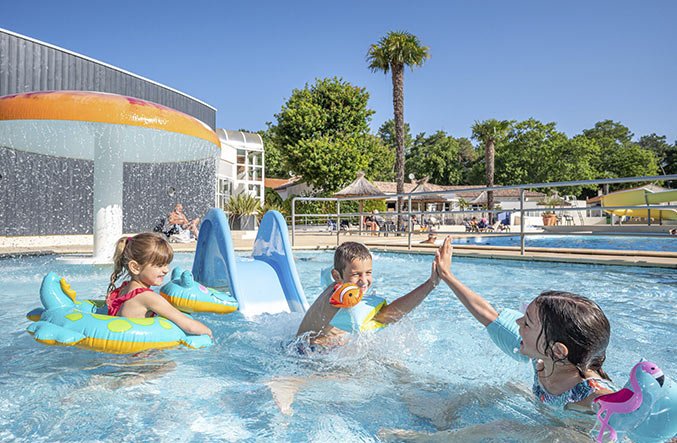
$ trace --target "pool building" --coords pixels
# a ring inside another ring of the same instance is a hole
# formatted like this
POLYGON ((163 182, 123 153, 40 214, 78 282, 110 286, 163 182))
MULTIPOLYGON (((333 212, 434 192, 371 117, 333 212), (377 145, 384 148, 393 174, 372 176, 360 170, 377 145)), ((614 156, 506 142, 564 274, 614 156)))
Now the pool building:
POLYGON ((0 223, 4 228, 1 235, 14 236, 72 234, 92 234, 96 228, 97 207, 119 206, 121 210, 121 229, 124 233, 150 230, 159 219, 166 216, 176 203, 182 203, 189 216, 202 216, 211 207, 223 205, 233 193, 248 192, 263 200, 264 153, 260 135, 216 128, 216 108, 183 92, 83 55, 0 28, 0 169, 0 223), (76 136, 65 115, 53 115, 64 105, 55 104, 51 110, 44 111, 46 102, 57 100, 70 100, 80 125, 96 140, 110 129, 106 124, 116 128, 115 144, 127 138, 130 145, 112 154, 121 161, 117 172, 115 167, 97 168, 96 157, 105 154, 83 146, 82 137, 76 136), (145 132, 134 122, 83 115, 82 106, 90 106, 92 100, 112 107, 116 96, 126 99, 125 105, 153 113, 150 118, 170 119, 175 129, 147 126, 145 132), (31 99, 42 100, 43 111, 37 112, 32 104, 25 105, 29 115, 18 111, 17 104, 31 99), (95 178, 105 177, 98 191, 95 178), (42 137, 33 136, 42 130, 42 137))

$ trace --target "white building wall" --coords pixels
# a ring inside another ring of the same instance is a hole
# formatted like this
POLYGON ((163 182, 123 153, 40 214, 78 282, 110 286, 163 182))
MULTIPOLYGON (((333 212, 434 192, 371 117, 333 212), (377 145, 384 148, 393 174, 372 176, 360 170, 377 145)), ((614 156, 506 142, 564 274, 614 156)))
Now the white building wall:
POLYGON ((258 134, 246 133, 239 131, 234 131, 217 128, 216 132, 219 137, 222 146, 219 164, 217 173, 218 183, 215 199, 217 207, 222 207, 231 195, 247 192, 259 199, 262 205, 264 201, 264 184, 265 172, 264 149, 262 139, 258 134))

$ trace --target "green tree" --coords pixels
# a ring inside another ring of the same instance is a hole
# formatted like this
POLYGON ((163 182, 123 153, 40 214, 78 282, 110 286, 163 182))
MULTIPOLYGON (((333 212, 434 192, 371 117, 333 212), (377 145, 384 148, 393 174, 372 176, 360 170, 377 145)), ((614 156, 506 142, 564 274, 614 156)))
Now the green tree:
MULTIPOLYGON (((390 70, 392 75, 396 154, 396 171, 397 193, 402 193, 404 189, 404 159, 405 133, 403 97, 404 67, 408 66, 412 69, 423 64, 430 56, 429 47, 423 46, 418 37, 407 32, 396 32, 392 31, 379 40, 377 44, 372 44, 367 53, 368 68, 373 72, 382 72, 386 75, 390 70)), ((402 199, 398 198, 398 212, 401 208, 402 199)), ((400 221, 398 215, 398 226, 400 221)))
MULTIPOLYGON (((543 123, 534 119, 529 119, 515 124, 497 148, 496 153, 496 177, 500 183, 508 185, 512 184, 583 180, 594 179, 596 172, 592 164, 599 154, 599 147, 595 142, 579 135, 570 140, 563 132, 557 131, 555 122, 543 123)), ((560 194, 572 194, 579 195, 583 189, 579 186, 559 189, 560 194)))
POLYGON ((598 144, 602 147, 607 144, 624 145, 622 144, 630 143, 634 134, 626 127, 619 122, 614 122, 611 120, 604 120, 595 124, 594 128, 584 130, 583 135, 598 142, 598 144))
POLYGON ((429 137, 422 134, 418 136, 406 158, 405 168, 407 173, 412 173, 418 177, 430 176, 430 183, 442 185, 455 185, 460 183, 463 175, 463 166, 459 149, 459 142, 452 137, 447 135, 444 131, 439 131, 429 137))
MULTIPOLYGON (((642 148, 639 144, 632 142, 633 133, 621 123, 608 120, 596 123, 594 128, 584 130, 583 135, 597 143, 600 149, 599 156, 592 162, 597 177, 610 178, 657 175, 659 170, 658 160, 655 154, 650 150, 642 148)), ((619 189, 628 185, 622 184, 611 186, 611 189, 619 189)))
MULTIPOLYGON (((378 135, 384 145, 392 148, 394 153, 396 150, 396 141, 395 124, 393 118, 384 122, 378 130, 378 135)), ((404 129, 404 149, 405 155, 412 148, 413 138, 410 132, 410 125, 405 122, 404 129)))
MULTIPOLYGON (((486 186, 490 187, 494 186, 494 168, 495 144, 503 138, 509 130, 513 122, 504 120, 500 121, 494 119, 490 119, 482 122, 476 121, 472 128, 472 137, 477 140, 483 143, 485 147, 486 186)), ((493 190, 487 193, 487 206, 489 210, 493 210, 493 190)), ((490 213, 490 220, 493 219, 493 214, 490 213)))
POLYGON ((369 164, 367 168, 369 180, 394 181, 395 177, 395 172, 393 166, 395 162, 395 153, 392 148, 382 143, 382 139, 379 137, 371 135, 367 136, 372 139, 368 145, 369 155, 369 164))
POLYGON ((661 169, 664 174, 673 174, 677 173, 677 141, 674 145, 667 144, 665 136, 659 136, 654 133, 650 135, 641 137, 638 143, 642 148, 652 151, 656 155, 657 161, 661 169))
POLYGON ((372 165, 380 165, 373 157, 382 153, 382 149, 377 138, 369 134, 369 122, 373 113, 367 106, 369 96, 365 89, 354 86, 340 79, 317 79, 313 85, 306 84, 305 89, 295 89, 276 117, 278 123, 270 128, 276 144, 283 153, 285 163, 294 174, 303 176, 304 180, 320 192, 330 193, 351 182, 359 170, 367 170, 372 165))

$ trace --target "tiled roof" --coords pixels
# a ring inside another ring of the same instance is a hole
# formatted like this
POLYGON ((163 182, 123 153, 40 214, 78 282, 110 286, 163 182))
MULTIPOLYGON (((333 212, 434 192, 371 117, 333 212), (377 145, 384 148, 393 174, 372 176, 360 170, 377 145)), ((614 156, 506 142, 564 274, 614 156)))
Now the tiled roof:
POLYGON ((276 188, 286 183, 290 180, 288 179, 287 179, 265 178, 264 181, 264 186, 270 188, 276 188))
MULTIPOLYGON (((433 192, 444 191, 444 193, 454 193, 457 197, 461 197, 467 200, 476 198, 481 194, 482 190, 463 192, 464 189, 477 189, 480 185, 445 186, 428 183, 425 185, 433 192)), ((373 184, 387 194, 396 193, 396 182, 390 182, 374 181, 373 184)), ((494 191, 494 197, 506 197, 519 198, 520 189, 502 189, 494 191)), ((417 185, 414 183, 404 183, 404 193, 411 193, 417 185)), ((526 190, 525 197, 543 197, 545 194, 538 192, 526 190)))
MULTIPOLYGON (((282 183, 272 188, 275 189, 273 190, 279 191, 283 190, 294 185, 299 183, 301 181, 302 177, 303 176, 294 176, 287 180, 281 179, 282 183)), ((268 184, 268 180, 278 180, 276 179, 266 179, 265 181, 266 185, 264 186, 268 187, 267 182, 268 184)))

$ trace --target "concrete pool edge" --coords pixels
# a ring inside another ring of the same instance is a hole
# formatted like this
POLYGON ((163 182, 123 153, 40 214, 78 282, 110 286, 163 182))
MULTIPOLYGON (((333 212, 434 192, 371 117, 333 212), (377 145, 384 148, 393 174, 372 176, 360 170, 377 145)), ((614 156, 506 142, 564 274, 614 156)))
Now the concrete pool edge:
MULTIPOLYGON (((677 269, 677 254, 665 253, 661 256, 646 255, 647 251, 627 251, 591 250, 581 253, 564 252, 553 249, 541 248, 537 251, 531 251, 527 249, 525 255, 520 255, 519 250, 509 250, 485 247, 481 249, 477 247, 464 247, 454 246, 454 255, 457 257, 508 260, 607 265, 618 266, 632 266, 677 269)), ((20 250, 0 252, 0 259, 36 256, 58 255, 65 256, 91 253, 91 249, 70 247, 67 251, 61 248, 34 250, 20 250)), ((413 246, 411 250, 404 246, 387 246, 375 244, 368 244, 371 251, 382 253, 403 253, 421 255, 434 255, 435 249, 432 245, 424 246, 413 246)), ((293 247, 293 251, 326 251, 335 249, 337 245, 301 245, 293 247)), ((195 251, 195 243, 173 245, 176 253, 191 253, 195 251)), ((251 246, 239 245, 234 250, 244 252, 251 252, 251 246)))

